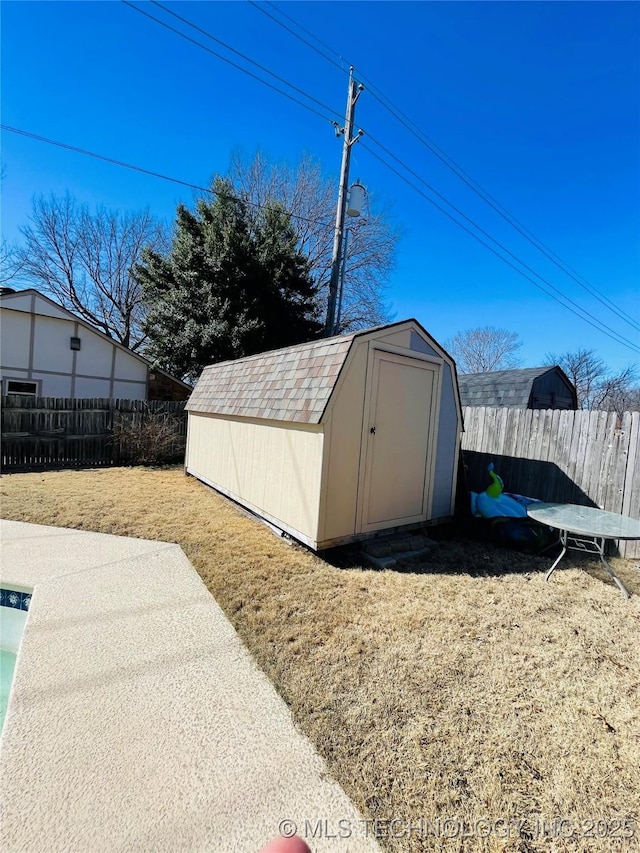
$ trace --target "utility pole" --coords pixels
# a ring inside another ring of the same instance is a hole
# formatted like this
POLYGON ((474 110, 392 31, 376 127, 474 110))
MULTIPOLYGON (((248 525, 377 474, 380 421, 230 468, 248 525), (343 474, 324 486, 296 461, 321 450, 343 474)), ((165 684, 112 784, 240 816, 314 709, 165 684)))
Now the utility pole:
POLYGON ((325 327, 325 338, 336 333, 336 323, 335 319, 343 246, 344 222, 351 150, 351 146, 358 140, 363 133, 362 129, 353 137, 353 127, 356 103, 364 87, 353 79, 353 65, 350 70, 347 102, 345 120, 345 125, 341 129, 335 122, 336 135, 344 135, 340 181, 337 207, 327 312, 325 327))
POLYGON ((338 295, 335 322, 335 330, 337 334, 340 328, 344 281, 347 256, 347 249, 349 234, 348 226, 344 232, 341 269, 340 274, 339 291, 338 295))

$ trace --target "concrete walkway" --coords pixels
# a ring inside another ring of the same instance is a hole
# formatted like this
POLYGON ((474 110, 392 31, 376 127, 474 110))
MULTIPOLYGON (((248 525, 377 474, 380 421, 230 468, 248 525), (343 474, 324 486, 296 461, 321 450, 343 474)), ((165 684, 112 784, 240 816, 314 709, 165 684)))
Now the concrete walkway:
POLYGON ((126 851, 227 851, 255 853, 271 838, 294 824, 314 851, 378 851, 372 832, 339 785, 328 779, 324 762, 295 727, 287 707, 241 643, 234 630, 178 545, 4 521, 0 525, 2 587, 34 588, 0 749, 1 850, 16 851, 83 853, 126 851))

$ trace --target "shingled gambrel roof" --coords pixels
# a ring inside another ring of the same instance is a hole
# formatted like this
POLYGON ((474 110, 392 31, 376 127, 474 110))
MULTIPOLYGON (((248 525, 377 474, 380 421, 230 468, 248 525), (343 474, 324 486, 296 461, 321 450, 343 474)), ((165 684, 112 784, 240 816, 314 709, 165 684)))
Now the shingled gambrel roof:
POLYGON ((222 362, 205 368, 186 406, 187 411, 314 424, 319 423, 356 333, 285 348, 231 361, 222 362))
POLYGON ((462 405, 470 406, 528 408, 534 380, 558 368, 545 367, 517 369, 470 374, 458 374, 458 380, 462 405))

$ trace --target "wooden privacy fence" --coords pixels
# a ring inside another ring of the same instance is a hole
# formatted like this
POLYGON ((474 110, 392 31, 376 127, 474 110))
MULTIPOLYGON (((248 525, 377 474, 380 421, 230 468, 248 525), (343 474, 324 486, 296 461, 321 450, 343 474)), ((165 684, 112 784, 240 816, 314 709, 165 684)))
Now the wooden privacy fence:
POLYGON ((186 439, 186 415, 184 402, 150 402, 135 400, 114 400, 99 398, 78 399, 33 397, 11 395, 2 397, 1 427, 2 437, 2 472, 84 467, 96 467, 133 462, 150 463, 164 461, 177 461, 183 458, 186 439))
MULTIPOLYGON (((621 416, 611 412, 588 411, 527 410, 503 408, 467 407, 463 409, 465 431, 461 442, 468 489, 482 493, 490 483, 486 466, 492 461, 507 491, 547 501, 573 503, 600 508, 640 519, 640 412, 625 413, 621 416)), ((620 553, 629 558, 640 557, 640 542, 619 542, 620 553)))

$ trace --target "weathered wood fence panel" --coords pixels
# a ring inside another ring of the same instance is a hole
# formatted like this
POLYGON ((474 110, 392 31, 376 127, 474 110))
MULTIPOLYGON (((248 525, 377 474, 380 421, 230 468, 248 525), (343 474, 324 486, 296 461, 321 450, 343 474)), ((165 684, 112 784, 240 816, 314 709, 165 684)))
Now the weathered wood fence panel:
MULTIPOLYGON (((491 461, 503 480, 507 491, 545 500, 593 506, 640 519, 640 412, 624 413, 620 419, 615 413, 591 411, 524 410, 504 408, 464 407, 464 432, 462 442, 463 459, 469 490, 481 492, 489 485, 487 466, 491 461)), ((619 542, 620 553, 629 558, 640 558, 640 542, 619 542)))
POLYGON ((81 399, 32 397, 12 395, 2 397, 1 427, 2 439, 2 472, 84 467, 102 467, 131 461, 135 458, 133 446, 136 435, 141 435, 145 426, 151 423, 164 426, 167 457, 179 460, 184 454, 187 421, 184 402, 174 402, 87 398, 81 399))

